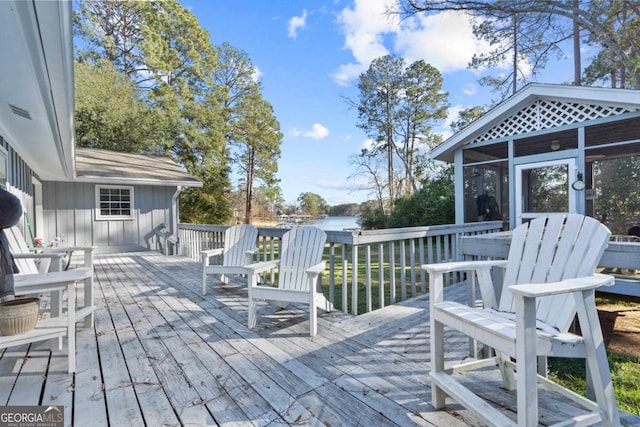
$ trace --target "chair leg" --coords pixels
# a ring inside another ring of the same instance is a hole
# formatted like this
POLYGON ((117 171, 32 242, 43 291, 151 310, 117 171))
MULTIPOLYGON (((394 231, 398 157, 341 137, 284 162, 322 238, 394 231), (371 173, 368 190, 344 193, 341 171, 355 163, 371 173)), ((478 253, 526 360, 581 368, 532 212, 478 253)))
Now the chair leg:
POLYGON ((606 415, 606 419, 602 421, 604 426, 616 426, 620 425, 620 421, 615 398, 614 390, 608 364, 604 341, 595 304, 595 296, 593 290, 583 291, 581 295, 576 295, 578 317, 585 344, 586 360, 586 364, 589 371, 598 406, 606 415))
POLYGON ((254 273, 247 276, 248 286, 248 328, 251 329, 256 326, 256 321, 257 301, 253 297, 252 292, 252 288, 257 285, 257 277, 254 273))
MULTIPOLYGON (((438 373, 444 371, 444 328, 443 324, 432 319, 431 322, 431 370, 438 373)), ((438 386, 434 380, 431 384, 432 400, 432 406, 436 409, 442 409, 445 405, 446 395, 443 389, 438 386)))
POLYGON ((515 300, 516 304, 516 316, 518 320, 516 324, 516 362, 517 384, 517 414, 518 426, 525 427, 538 427, 538 403, 536 351, 536 299, 517 296, 515 300))
POLYGON ((313 288, 313 280, 309 279, 310 292, 309 293, 309 309, 310 315, 309 313, 310 325, 310 336, 312 337, 317 334, 317 315, 316 298, 315 291, 313 288))
POLYGON ((206 267, 203 267, 202 280, 202 294, 203 296, 206 295, 207 291, 207 274, 205 268, 206 267))
POLYGON ((510 359, 509 355, 501 352, 498 356, 499 361, 498 364, 500 372, 502 377, 503 383, 503 387, 507 390, 516 390, 516 380, 514 371, 512 367, 507 363, 510 359))

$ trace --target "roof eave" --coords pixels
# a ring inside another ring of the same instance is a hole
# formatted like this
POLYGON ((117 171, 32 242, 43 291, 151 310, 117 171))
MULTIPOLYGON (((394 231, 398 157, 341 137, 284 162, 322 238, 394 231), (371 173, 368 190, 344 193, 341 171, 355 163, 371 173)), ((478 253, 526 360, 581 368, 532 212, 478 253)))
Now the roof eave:
POLYGON ((179 187, 194 187, 196 188, 203 187, 203 183, 199 181, 164 180, 144 179, 96 176, 80 176, 76 178, 75 182, 99 184, 104 185, 147 185, 152 186, 179 187))
POLYGON ((541 98, 562 100, 573 99, 594 102, 606 102, 611 105, 629 106, 633 105, 640 106, 640 91, 620 89, 548 84, 531 83, 509 98, 499 104, 472 123, 430 151, 431 158, 442 161, 453 162, 453 151, 466 141, 471 140, 488 130, 497 123, 507 118, 523 106, 541 98))

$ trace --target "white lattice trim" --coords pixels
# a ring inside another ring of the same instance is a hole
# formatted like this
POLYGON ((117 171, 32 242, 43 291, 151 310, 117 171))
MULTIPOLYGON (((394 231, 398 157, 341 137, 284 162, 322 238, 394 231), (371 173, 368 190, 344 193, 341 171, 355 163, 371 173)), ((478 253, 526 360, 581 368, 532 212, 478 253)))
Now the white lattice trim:
POLYGON ((473 142, 481 142, 535 131, 605 117, 622 114, 633 110, 618 106, 596 105, 545 100, 536 100, 508 118, 476 138, 473 142))

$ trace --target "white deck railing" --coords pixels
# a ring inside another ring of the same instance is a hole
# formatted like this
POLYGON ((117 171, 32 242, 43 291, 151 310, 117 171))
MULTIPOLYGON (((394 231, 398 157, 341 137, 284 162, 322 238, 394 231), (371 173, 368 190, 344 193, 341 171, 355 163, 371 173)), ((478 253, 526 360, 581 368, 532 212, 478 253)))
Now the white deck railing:
MULTIPOLYGON (((458 225, 447 225, 376 230, 327 231, 328 241, 325 258, 328 262, 328 285, 323 288, 329 300, 339 309, 356 315, 360 312, 367 312, 425 293, 427 285, 425 274, 420 268, 421 264, 460 259, 458 237, 501 231, 502 222, 494 221, 458 225)), ((199 261, 201 250, 221 246, 226 226, 210 225, 179 224, 178 253, 199 261)), ((273 259, 277 256, 277 249, 281 236, 286 232, 287 228, 259 228, 259 261, 273 259)), ((452 276, 448 276, 450 283, 457 280, 452 276)))

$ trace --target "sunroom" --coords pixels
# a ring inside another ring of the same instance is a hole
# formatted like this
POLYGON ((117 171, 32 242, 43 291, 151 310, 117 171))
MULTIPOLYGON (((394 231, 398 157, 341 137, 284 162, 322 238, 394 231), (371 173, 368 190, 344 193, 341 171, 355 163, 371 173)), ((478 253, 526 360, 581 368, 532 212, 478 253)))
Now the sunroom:
POLYGON ((502 220, 507 230, 536 217, 555 212, 575 212, 595 217, 607 225, 615 235, 626 235, 640 220, 640 109, 640 91, 632 90, 541 84, 530 84, 431 151, 432 158, 455 163, 456 224, 492 220, 502 220))

